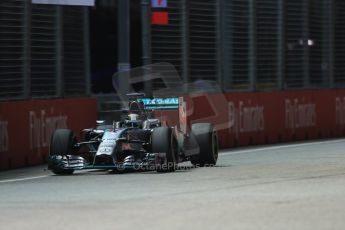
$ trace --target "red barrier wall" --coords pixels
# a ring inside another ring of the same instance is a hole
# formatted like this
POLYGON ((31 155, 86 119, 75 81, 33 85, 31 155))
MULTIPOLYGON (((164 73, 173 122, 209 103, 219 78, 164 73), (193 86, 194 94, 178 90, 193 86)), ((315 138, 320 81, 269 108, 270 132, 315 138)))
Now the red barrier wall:
POLYGON ((0 102, 0 170, 20 167, 38 164, 45 162, 47 158, 51 134, 56 128, 69 128, 74 130, 78 136, 81 129, 95 126, 96 114, 97 113, 96 100, 92 98, 76 98, 72 99, 40 100, 7 102, 0 102))
POLYGON ((188 116, 188 123, 207 122, 211 122, 216 125, 220 138, 221 147, 230 147, 242 145, 263 144, 321 138, 337 137, 344 136, 345 132, 345 90, 300 90, 302 91, 238 93, 197 95, 183 97, 187 104, 188 116))
MULTIPOLYGON (((345 135, 345 90, 302 90, 297 91, 213 94, 186 96, 182 98, 186 103, 187 123, 208 122, 215 124, 219 134, 221 147, 230 147, 242 145, 263 144, 320 138, 339 137, 345 135)), ((10 102, 0 102, 0 170, 37 164, 46 161, 51 133, 57 128, 71 128, 79 134, 80 130, 87 127, 93 127, 96 119, 96 100, 91 98, 78 98, 74 99, 43 100, 10 102)), ((179 124, 179 111, 174 110, 156 112, 156 117, 160 117, 170 125, 179 124)))

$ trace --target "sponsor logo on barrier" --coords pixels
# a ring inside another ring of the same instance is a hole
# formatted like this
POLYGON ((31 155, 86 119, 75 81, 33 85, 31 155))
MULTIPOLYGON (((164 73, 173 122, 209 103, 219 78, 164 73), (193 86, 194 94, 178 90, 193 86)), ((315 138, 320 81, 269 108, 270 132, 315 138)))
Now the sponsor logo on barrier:
POLYGON ((256 105, 251 105, 251 101, 246 102, 240 101, 237 107, 234 102, 228 102, 229 114, 229 132, 237 135, 240 133, 245 133, 261 131, 265 129, 264 107, 256 105))
POLYGON ((53 132, 57 129, 63 128, 67 128, 67 121, 68 117, 66 116, 61 115, 57 116, 48 116, 46 111, 45 110, 41 110, 38 114, 34 111, 30 111, 29 114, 30 136, 30 146, 31 150, 49 146, 51 136, 53 132))
POLYGON ((344 98, 336 97, 336 125, 341 125, 341 126, 345 125, 345 96, 344 98))
POLYGON ((9 149, 9 143, 8 126, 8 122, 6 121, 1 121, 0 119, 0 153, 3 152, 7 152, 9 149))
POLYGON ((301 101, 297 98, 293 99, 295 100, 286 99, 285 102, 285 125, 287 129, 291 129, 293 130, 301 128, 307 128, 316 126, 316 121, 317 117, 316 110, 316 104, 314 103, 305 103, 303 98, 301 101))

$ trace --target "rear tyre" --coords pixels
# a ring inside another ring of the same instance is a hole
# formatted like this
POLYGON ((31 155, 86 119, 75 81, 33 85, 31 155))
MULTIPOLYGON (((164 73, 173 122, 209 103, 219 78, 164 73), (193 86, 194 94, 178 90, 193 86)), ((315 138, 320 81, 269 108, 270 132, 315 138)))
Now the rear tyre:
MULTIPOLYGON (((53 158, 57 156, 62 157, 67 157, 67 155, 73 155, 78 151, 75 147, 76 141, 77 143, 76 137, 73 131, 68 129, 57 129, 53 134, 51 139, 50 152, 50 158, 53 158)), ((59 175, 69 175, 73 174, 74 170, 72 169, 64 169, 62 165, 56 160, 54 162, 49 165, 53 173, 59 175)))
POLYGON ((218 137, 213 125, 208 123, 199 123, 197 124, 193 124, 192 127, 192 132, 196 139, 199 145, 200 151, 199 155, 195 156, 191 159, 191 163, 194 165, 202 167, 207 166, 212 166, 216 165, 218 157, 218 147, 219 149, 218 141, 218 137))
POLYGON ((152 135, 151 139, 152 143, 152 152, 155 153, 165 153, 166 155, 165 159, 161 162, 156 163, 156 171, 162 173, 171 172, 175 171, 177 164, 177 141, 175 136, 170 127, 159 127, 154 129, 152 135))

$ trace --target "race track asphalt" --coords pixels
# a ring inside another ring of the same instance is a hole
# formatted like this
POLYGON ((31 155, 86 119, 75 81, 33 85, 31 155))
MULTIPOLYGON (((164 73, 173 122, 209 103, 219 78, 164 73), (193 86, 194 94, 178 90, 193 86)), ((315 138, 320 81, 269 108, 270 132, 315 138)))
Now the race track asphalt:
POLYGON ((152 172, 123 174, 117 175, 102 171, 81 171, 72 176, 55 176, 43 166, 16 170, 0 173, 0 229, 18 230, 61 229, 107 229, 111 230, 124 229, 235 229, 267 230, 288 229, 315 230, 336 229, 343 230, 345 225, 345 140, 335 140, 226 150, 221 152, 217 167, 209 168, 190 168, 188 163, 174 173, 162 174, 152 172))

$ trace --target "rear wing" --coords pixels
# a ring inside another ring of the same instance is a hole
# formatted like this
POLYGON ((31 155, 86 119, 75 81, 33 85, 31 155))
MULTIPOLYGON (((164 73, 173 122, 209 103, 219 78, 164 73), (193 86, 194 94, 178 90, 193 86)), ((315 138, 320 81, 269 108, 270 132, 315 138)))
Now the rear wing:
POLYGON ((144 103, 144 107, 147 109, 157 110, 174 109, 179 109, 179 98, 177 97, 171 97, 169 98, 139 98, 138 101, 144 103))

